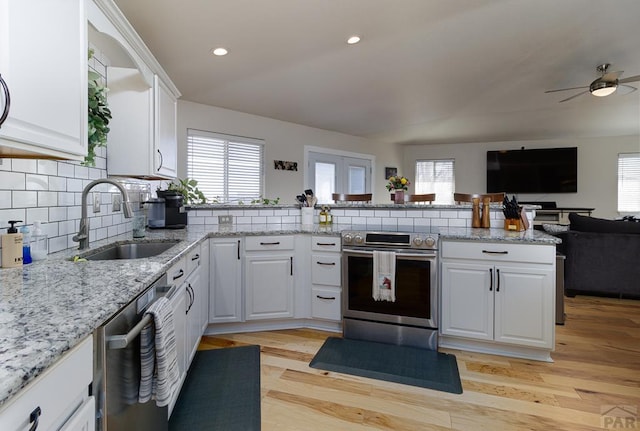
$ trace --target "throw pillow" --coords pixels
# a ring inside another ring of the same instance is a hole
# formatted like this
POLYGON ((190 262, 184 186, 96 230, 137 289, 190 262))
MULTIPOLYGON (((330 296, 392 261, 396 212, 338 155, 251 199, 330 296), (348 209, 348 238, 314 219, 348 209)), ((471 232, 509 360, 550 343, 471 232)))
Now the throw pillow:
POLYGON ((562 232, 565 232, 569 230, 569 225, 551 224, 543 223, 542 226, 544 231, 554 234, 562 232))
POLYGON ((576 213, 570 213, 569 216, 570 226, 571 230, 584 232, 607 233, 627 233, 640 234, 640 224, 631 222, 610 220, 586 216, 582 216, 576 213))

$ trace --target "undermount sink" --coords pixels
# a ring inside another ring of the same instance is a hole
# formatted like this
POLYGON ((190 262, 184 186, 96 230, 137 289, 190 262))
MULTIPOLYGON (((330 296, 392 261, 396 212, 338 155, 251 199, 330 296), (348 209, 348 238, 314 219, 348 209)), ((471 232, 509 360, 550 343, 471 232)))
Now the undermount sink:
POLYGON ((114 244, 102 249, 82 255, 81 257, 88 260, 117 260, 146 258, 156 256, 171 248, 180 242, 179 240, 173 240, 169 241, 135 242, 127 242, 114 244))

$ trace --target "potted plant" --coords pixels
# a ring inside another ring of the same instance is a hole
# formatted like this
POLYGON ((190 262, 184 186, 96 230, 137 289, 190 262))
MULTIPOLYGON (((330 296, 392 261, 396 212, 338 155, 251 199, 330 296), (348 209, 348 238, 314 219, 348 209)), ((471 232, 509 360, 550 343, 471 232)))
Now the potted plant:
MULTIPOLYGON (((107 87, 102 84, 100 75, 93 71, 88 71, 88 145, 87 154, 84 160, 81 164, 84 166, 95 166, 95 151, 96 147, 104 147, 107 143, 107 135, 109 131, 109 122, 112 117, 107 101, 107 87)), ((93 57, 94 51, 89 49, 89 60, 93 57)))
POLYGON ((199 190, 197 186, 198 182, 193 179, 186 178, 182 179, 176 179, 169 183, 166 190, 157 189, 157 195, 162 198, 169 196, 182 195, 185 204, 199 204, 206 203, 207 199, 201 190, 199 190))

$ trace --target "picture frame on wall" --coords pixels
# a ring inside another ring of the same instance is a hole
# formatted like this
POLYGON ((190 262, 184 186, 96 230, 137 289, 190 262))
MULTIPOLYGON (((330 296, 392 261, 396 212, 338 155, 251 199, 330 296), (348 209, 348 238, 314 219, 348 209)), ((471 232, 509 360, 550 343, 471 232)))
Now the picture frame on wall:
POLYGON ((390 177, 398 175, 397 174, 397 168, 395 167, 385 167, 385 179, 389 179, 390 177))

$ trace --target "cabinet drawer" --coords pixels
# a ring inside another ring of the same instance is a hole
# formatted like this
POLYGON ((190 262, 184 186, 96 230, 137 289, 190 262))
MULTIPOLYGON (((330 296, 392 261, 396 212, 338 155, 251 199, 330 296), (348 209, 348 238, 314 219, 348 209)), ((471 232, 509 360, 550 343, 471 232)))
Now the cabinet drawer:
POLYGON ((281 250, 292 250, 294 247, 294 236, 288 235, 276 235, 272 236, 249 236, 245 238, 245 251, 258 251, 281 250))
POLYGON ((191 251, 189 251, 186 257, 186 270, 187 274, 191 274, 192 271, 200 265, 201 259, 201 244, 196 245, 191 251))
POLYGON ((187 273, 186 263, 185 258, 181 258, 180 260, 175 263, 167 272, 167 280, 169 284, 175 284, 179 285, 181 283, 186 279, 187 273))
POLYGON ((322 236, 312 236, 312 250, 315 251, 340 252, 341 248, 340 237, 322 236))
POLYGON ((341 320, 341 293, 340 289, 332 289, 312 288, 312 317, 315 318, 339 321, 341 320))
POLYGON ((341 258, 339 254, 312 254, 312 265, 311 269, 312 273, 312 283, 317 284, 335 286, 341 286, 341 258))
POLYGON ((0 411, 0 429, 9 431, 29 429, 30 414, 39 406, 41 413, 39 419, 38 429, 46 430, 59 428, 69 416, 73 414, 88 396, 88 387, 92 380, 93 366, 93 337, 89 336, 86 340, 62 357, 59 361, 37 378, 0 411))
POLYGON ((496 262, 517 262, 532 263, 553 264, 555 261, 555 246, 551 245, 500 243, 501 242, 494 243, 466 241, 442 241, 441 257, 444 259, 461 259, 484 260, 496 262))

